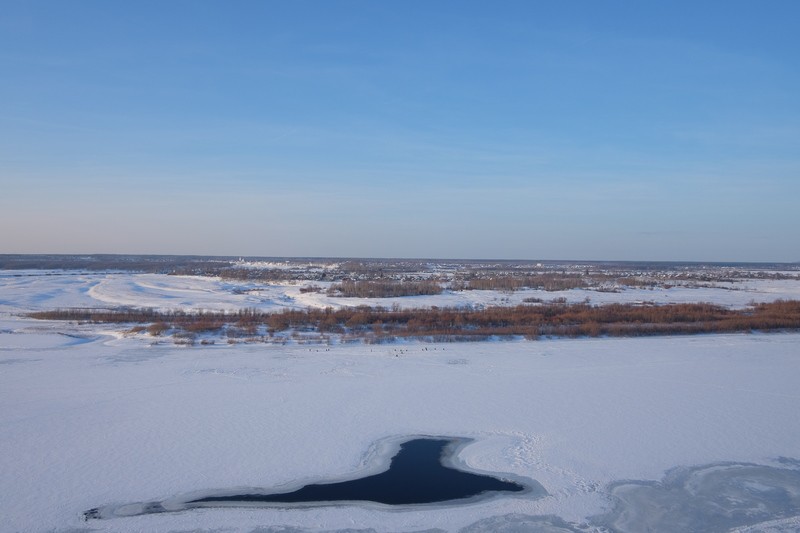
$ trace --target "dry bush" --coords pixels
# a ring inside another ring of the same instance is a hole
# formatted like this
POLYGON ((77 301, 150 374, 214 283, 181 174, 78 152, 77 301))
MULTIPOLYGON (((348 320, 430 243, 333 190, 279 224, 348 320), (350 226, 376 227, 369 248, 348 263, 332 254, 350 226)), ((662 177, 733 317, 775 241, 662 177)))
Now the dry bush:
POLYGON ((347 280, 340 283, 331 285, 327 291, 328 295, 347 297, 370 298, 383 298, 441 294, 443 288, 435 281, 428 280, 418 281, 393 281, 389 280, 379 281, 351 281, 347 280))
POLYGON ((199 315, 189 317, 181 324, 183 329, 190 332, 197 333, 210 332, 217 331, 226 325, 226 317, 222 316, 214 315, 208 313, 204 313, 199 315))
POLYGON ((318 293, 322 292, 322 288, 320 286, 314 285, 307 285, 305 286, 300 288, 299 291, 304 294, 307 293, 318 293))
POLYGON ((707 303, 659 305, 616 304, 593 306, 588 303, 568 304, 564 302, 478 309, 441 308, 411 309, 369 307, 292 310, 270 313, 249 310, 231 314, 211 313, 192 315, 179 312, 159 313, 149 310, 136 311, 128 309, 115 313, 105 310, 69 310, 30 314, 36 318, 75 320, 77 315, 83 320, 99 322, 129 322, 150 323, 146 330, 155 336, 171 328, 181 332, 193 333, 225 327, 229 338, 253 337, 260 326, 266 326, 271 333, 289 330, 308 333, 331 333, 360 336, 367 342, 381 342, 383 338, 416 337, 438 340, 451 339, 484 339, 491 336, 502 337, 523 336, 532 340, 544 336, 632 336, 747 331, 800 330, 800 301, 780 301, 758 304, 744 310, 733 310, 707 303))
POLYGON ((461 284, 451 284, 451 288, 456 291, 460 287, 470 290, 494 290, 511 291, 523 289, 537 289, 549 291, 558 291, 586 287, 587 283, 580 274, 572 274, 542 273, 543 274, 496 275, 472 278, 461 284))
POLYGON ((147 327, 147 332, 152 336, 157 336, 161 335, 166 331, 170 329, 170 325, 163 321, 159 321, 154 323, 147 327))

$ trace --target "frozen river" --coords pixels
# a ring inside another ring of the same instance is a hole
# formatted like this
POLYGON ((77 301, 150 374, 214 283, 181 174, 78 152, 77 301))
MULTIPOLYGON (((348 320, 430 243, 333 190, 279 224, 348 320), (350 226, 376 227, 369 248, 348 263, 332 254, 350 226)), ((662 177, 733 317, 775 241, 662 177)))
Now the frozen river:
MULTIPOLYGON (((604 528, 620 531, 797 531, 800 526, 800 423, 796 414, 800 411, 800 334, 749 334, 633 339, 587 339, 433 345, 334 345, 327 351, 296 345, 152 346, 141 338, 113 337, 87 326, 31 321, 7 312, 0 319, 0 487, 0 531, 66 532, 87 531, 228 531, 254 533, 297 531, 598 531, 604 528), (417 434, 468 438, 452 459, 464 471, 539 483, 547 494, 508 493, 455 505, 389 506, 362 502, 310 507, 214 507, 84 521, 83 512, 98 507, 120 508, 138 502, 172 503, 196 496, 258 488, 279 492, 326 480, 347 480, 373 474, 381 444, 417 434)), ((48 280, 50 297, 67 299, 48 280)))

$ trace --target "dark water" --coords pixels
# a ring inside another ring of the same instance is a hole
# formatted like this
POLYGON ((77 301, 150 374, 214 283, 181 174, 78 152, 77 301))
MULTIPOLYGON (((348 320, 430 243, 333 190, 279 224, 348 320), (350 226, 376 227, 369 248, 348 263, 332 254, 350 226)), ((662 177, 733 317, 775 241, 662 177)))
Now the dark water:
POLYGON ((468 498, 492 491, 519 492, 525 490, 524 486, 490 476, 461 471, 443 464, 442 459, 450 440, 421 438, 405 442, 391 462, 389 469, 382 473, 355 480, 325 484, 307 485, 295 491, 281 494, 248 494, 204 497, 187 503, 241 502, 304 503, 346 501, 368 501, 391 505, 421 504, 432 503, 468 498))
MULTIPOLYGON (((781 457, 773 465, 727 462, 674 468, 660 481, 622 481, 610 484, 602 493, 615 503, 613 509, 606 514, 590 517, 580 522, 569 522, 555 515, 534 516, 515 513, 487 517, 462 529, 460 533, 512 533, 520 532, 559 533, 582 533, 592 526, 597 530, 630 533, 649 531, 654 533, 695 532, 724 533, 740 528, 756 531, 798 531, 797 518, 800 514, 800 460, 781 457)), ((356 502, 363 501, 394 505, 448 502, 459 505, 467 498, 494 491, 525 492, 526 501, 546 497, 548 492, 535 480, 526 480, 525 486, 484 475, 470 474, 445 465, 463 439, 422 437, 406 442, 394 458, 387 472, 347 482, 309 485, 285 494, 259 494, 225 495, 179 497, 168 500, 109 505, 88 510, 83 514, 86 520, 116 518, 181 511, 202 507, 225 506, 258 506, 266 504, 328 505, 346 501, 356 502)), ((276 526, 264 529, 265 533, 290 532, 303 533, 311 529, 276 526)), ((353 532, 350 528, 337 533, 353 532)))

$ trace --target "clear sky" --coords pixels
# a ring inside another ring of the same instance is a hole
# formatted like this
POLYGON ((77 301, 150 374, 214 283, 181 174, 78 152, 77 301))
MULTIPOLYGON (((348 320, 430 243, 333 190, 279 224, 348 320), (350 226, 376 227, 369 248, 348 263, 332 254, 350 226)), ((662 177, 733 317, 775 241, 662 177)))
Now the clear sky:
POLYGON ((148 253, 233 255, 743 261, 800 261, 800 1, 644 2, 638 1, 257 1, 24 1, 0 2, 0 253, 148 253))

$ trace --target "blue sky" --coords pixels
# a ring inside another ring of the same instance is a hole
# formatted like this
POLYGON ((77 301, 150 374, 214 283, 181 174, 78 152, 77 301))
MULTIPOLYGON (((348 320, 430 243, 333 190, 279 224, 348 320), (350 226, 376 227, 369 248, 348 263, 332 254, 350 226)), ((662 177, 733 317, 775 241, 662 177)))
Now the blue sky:
POLYGON ((637 2, 301 1, 263 2, 2 2, 0 28, 0 253, 169 253, 234 255, 742 261, 800 261, 800 43, 798 2, 637 2))

